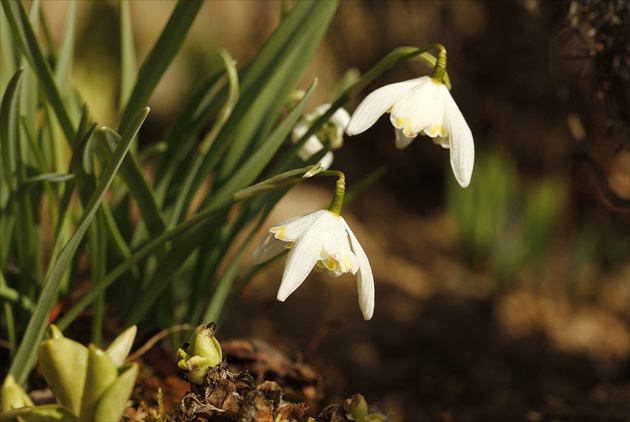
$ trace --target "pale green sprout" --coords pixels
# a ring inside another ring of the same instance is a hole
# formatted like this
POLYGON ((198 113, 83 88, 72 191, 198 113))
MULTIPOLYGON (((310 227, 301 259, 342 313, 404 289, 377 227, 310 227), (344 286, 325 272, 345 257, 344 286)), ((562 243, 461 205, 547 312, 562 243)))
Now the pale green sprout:
POLYGON ((102 350, 92 343, 87 347, 73 340, 66 338, 56 326, 52 325, 46 333, 46 338, 39 346, 37 352, 39 363, 44 377, 60 404, 53 405, 35 406, 10 374, 2 386, 2 399, 3 421, 34 420, 62 420, 66 421, 91 420, 119 420, 134 387, 138 371, 138 363, 125 364, 125 360, 133 344, 137 330, 135 326, 128 328, 114 340, 108 349, 102 350))
POLYGON ((28 395, 16 381, 12 375, 7 375, 0 391, 0 412, 6 412, 12 409, 33 406, 34 404, 28 395))
POLYGON ((222 351, 219 343, 214 336, 216 326, 215 322, 198 326, 194 331, 189 342, 182 348, 178 349, 177 356, 177 365, 189 381, 197 383, 202 383, 206 375, 210 369, 221 363, 222 359, 222 351), (188 354, 184 349, 188 350, 188 354))
POLYGON ((460 185, 465 188, 469 185, 474 165, 474 148, 473 135, 466 121, 450 93, 445 81, 446 67, 446 50, 441 46, 437 46, 440 52, 432 75, 384 86, 369 94, 357 108, 346 129, 346 133, 351 136, 362 133, 370 127, 385 113, 390 113, 390 120, 395 129, 397 147, 401 149, 407 147, 420 133, 431 137, 435 143, 450 150, 450 160, 454 175, 460 185))

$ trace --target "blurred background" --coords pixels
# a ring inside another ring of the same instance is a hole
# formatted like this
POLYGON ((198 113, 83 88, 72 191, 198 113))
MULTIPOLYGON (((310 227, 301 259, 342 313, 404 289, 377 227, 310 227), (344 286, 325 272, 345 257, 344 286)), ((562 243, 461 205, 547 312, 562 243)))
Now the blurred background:
MULTIPOLYGON (((477 160, 470 187, 461 190, 452 176, 447 152, 421 136, 402 152, 394 147, 394 133, 387 117, 359 136, 346 138, 344 147, 336 152, 333 168, 346 172, 349 188, 375 169, 385 165, 387 173, 345 209, 344 215, 369 255, 376 279, 376 309, 373 321, 363 322, 357 306, 354 277, 331 278, 315 273, 283 304, 274 300, 284 264, 280 261, 261 272, 233 306, 218 334, 220 340, 251 335, 278 348, 297 362, 311 365, 317 373, 306 395, 313 408, 360 392, 394 420, 494 421, 517 420, 627 420, 630 389, 630 268, 629 264, 630 152, 630 3, 623 0, 577 1, 342 1, 324 42, 303 79, 304 88, 317 76, 320 84, 311 108, 333 99, 335 85, 349 68, 364 73, 395 47, 440 43, 447 46, 452 93, 474 134, 477 160)), ((199 82, 219 68, 216 50, 224 47, 242 65, 258 51, 281 18, 281 2, 210 1, 205 4, 181 52, 149 103, 152 112, 140 138, 146 144, 158 141, 187 95, 199 82)), ((79 20, 81 36, 73 71, 75 82, 101 124, 113 124, 118 99, 105 87, 119 84, 115 1, 83 3, 79 20)), ((130 3, 140 63, 176 5, 169 1, 138 1, 130 3)), ((332 189, 330 181, 312 181, 295 188, 270 216, 269 225, 328 205, 332 189)), ((393 68, 347 106, 350 113, 373 88, 431 73, 423 64, 413 62, 393 68)), ((66 15, 67 2, 45 1, 52 38, 60 39, 66 15)))

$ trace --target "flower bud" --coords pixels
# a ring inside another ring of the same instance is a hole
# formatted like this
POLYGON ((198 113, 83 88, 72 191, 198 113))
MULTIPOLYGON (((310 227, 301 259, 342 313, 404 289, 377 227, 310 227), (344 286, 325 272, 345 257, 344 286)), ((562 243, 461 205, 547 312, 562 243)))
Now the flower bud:
POLYGON ((351 399, 348 399, 344 405, 344 410, 350 420, 358 421, 362 421, 366 417, 368 413, 368 406, 366 401, 361 394, 354 394, 351 399))
POLYGON ((88 349, 80 343, 64 337, 56 326, 52 325, 46 333, 46 340, 42 341, 38 348, 38 359, 44 378, 61 404, 75 415, 79 415, 81 408, 81 402, 85 384, 88 360, 88 349))
POLYGON ((178 350, 177 355, 177 365, 189 381, 198 383, 202 383, 209 369, 221 363, 222 359, 222 353, 220 345, 214 336, 216 326, 215 322, 210 324, 198 326, 194 331, 188 344, 178 350), (183 350, 188 350, 190 354, 183 350))
POLYGON ((12 375, 8 375, 5 379, 0 392, 0 412, 6 412, 10 410, 29 406, 33 406, 33 403, 28 395, 16 381, 12 375))

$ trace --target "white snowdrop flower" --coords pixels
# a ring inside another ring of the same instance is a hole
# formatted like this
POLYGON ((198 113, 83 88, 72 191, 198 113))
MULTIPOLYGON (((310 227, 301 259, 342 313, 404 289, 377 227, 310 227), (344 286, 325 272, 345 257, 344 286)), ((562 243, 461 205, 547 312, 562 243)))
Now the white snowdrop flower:
MULTIPOLYGON (((329 169, 333 159, 333 155, 332 151, 340 148, 343 143, 343 133, 350 119, 349 113, 344 108, 338 108, 326 123, 314 134, 308 138, 299 150, 297 154, 304 162, 308 160, 322 149, 325 143, 329 143, 330 149, 321 159, 321 164, 325 170, 329 169)), ((311 113, 307 115, 294 126, 292 133, 293 142, 297 142, 309 129, 312 123, 328 111, 331 105, 330 102, 319 106, 311 113)))
POLYGON ((419 133, 432 137, 434 142, 450 150, 450 161, 456 179, 463 188, 469 185, 474 165, 474 145, 472 133, 469 127, 446 86, 429 76, 422 77, 384 86, 369 94, 357 108, 346 128, 346 133, 352 136, 363 132, 373 125, 381 115, 388 112, 396 133, 396 146, 401 149, 406 147, 419 133))
POLYGON ((254 253, 254 264, 260 264, 275 256, 288 247, 290 250, 278 294, 276 299, 283 301, 301 285, 308 275, 315 267, 325 270, 331 275, 336 277, 349 272, 357 276, 358 301, 365 320, 371 319, 374 311, 374 281, 372 271, 367 256, 350 228, 341 216, 328 210, 319 210, 304 216, 292 218, 272 228, 254 253))

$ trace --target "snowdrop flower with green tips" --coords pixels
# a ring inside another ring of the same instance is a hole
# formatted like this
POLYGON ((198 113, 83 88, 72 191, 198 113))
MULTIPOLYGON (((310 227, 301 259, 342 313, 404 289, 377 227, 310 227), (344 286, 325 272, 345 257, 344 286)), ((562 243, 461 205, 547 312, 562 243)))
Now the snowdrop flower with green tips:
POLYGON ((409 145, 420 133, 432 137, 434 142, 450 150, 450 161, 456 179, 463 188, 469 185, 474 163, 474 146, 472 133, 462 114, 445 84, 430 75, 418 78, 384 86, 369 94, 357 108, 346 129, 346 133, 351 136, 362 133, 374 124, 383 113, 389 112, 391 122, 395 128, 396 138, 396 146, 401 149, 409 145))
POLYGON ((311 271, 316 267, 323 270, 336 277, 349 272, 357 276, 358 297, 359 305, 365 320, 371 319, 374 311, 374 281, 372 271, 367 256, 350 228, 345 221, 338 213, 327 210, 319 210, 304 216, 292 218, 272 228, 254 253, 254 263, 260 264, 279 254, 286 249, 290 249, 281 284, 277 296, 278 300, 283 301, 301 285, 311 271))
MULTIPOLYGON (((344 108, 340 108, 335 111, 327 122, 314 134, 307 139, 300 149, 297 154, 303 161, 307 161, 314 155, 323 149, 325 144, 329 145, 330 149, 322 158, 320 162, 324 169, 328 169, 332 163, 333 159, 333 155, 332 151, 340 148, 343 143, 343 133, 350 119, 349 113, 344 108)), ((307 115, 297 123, 293 129, 292 134, 293 142, 297 142, 309 129, 312 123, 327 112, 332 104, 326 103, 319 106, 311 113, 307 115)))

